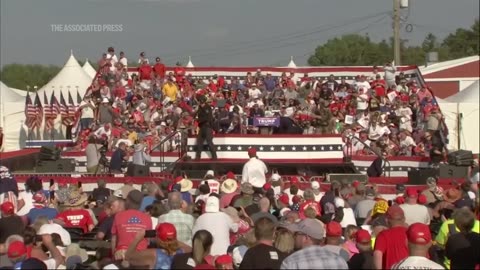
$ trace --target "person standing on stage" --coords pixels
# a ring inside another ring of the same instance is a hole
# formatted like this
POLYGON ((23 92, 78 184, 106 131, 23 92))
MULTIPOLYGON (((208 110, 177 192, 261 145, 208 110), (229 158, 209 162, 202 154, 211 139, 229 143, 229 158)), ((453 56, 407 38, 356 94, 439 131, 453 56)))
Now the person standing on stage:
POLYGON ((198 131, 197 139, 196 160, 200 159, 203 146, 204 140, 206 140, 210 150, 213 160, 217 159, 216 149, 213 143, 213 120, 212 107, 208 104, 205 95, 198 98, 199 106, 196 112, 197 119, 199 128, 199 133, 198 131))
POLYGON ((265 175, 268 171, 267 167, 264 162, 259 159, 258 160, 256 148, 248 148, 248 153, 250 160, 244 165, 242 173, 242 183, 246 182, 251 183, 257 193, 261 192, 261 190, 266 182, 266 178, 265 175))

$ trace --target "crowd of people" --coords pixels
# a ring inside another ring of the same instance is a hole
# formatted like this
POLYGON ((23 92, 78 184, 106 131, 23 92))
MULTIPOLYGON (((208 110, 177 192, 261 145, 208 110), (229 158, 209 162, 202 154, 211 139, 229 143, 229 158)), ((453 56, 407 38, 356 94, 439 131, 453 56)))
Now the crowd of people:
MULTIPOLYGON (((0 167, 0 268, 5 269, 473 269, 480 266, 480 231, 478 195, 478 182, 467 182, 444 191, 434 178, 428 178, 426 190, 396 185, 396 199, 388 200, 378 193, 374 185, 355 181, 351 183, 332 182, 329 190, 321 190, 319 182, 299 182, 297 178, 291 178, 288 182, 276 173, 269 175, 254 151, 249 151, 250 157, 241 176, 230 173, 221 177, 209 169, 196 189, 193 182, 184 175, 171 180, 144 183, 140 189, 128 177, 120 188, 112 191, 106 182, 100 179, 92 192, 84 192, 82 186, 70 181, 51 182, 48 190, 42 189, 42 179, 32 176, 26 180, 24 189, 19 189, 15 178, 6 167, 0 167)), ((478 181, 478 171, 472 180, 478 181)))
POLYGON ((347 143, 349 155, 378 155, 382 153, 388 156, 426 156, 438 161, 444 160, 444 141, 441 137, 443 117, 431 92, 415 78, 398 71, 392 63, 386 63, 384 67, 372 67, 373 76, 369 77, 359 74, 352 82, 331 74, 326 81, 306 74, 284 73, 278 77, 260 70, 255 73, 248 72, 246 76, 229 79, 215 75, 207 79, 192 77, 179 62, 172 72, 167 72, 159 56, 151 62, 145 52, 140 53, 137 70, 131 77, 127 71, 128 63, 125 53, 121 52, 118 57, 114 48, 110 47, 99 62, 99 71, 80 106, 80 124, 76 149, 85 149, 91 137, 104 141, 108 150, 115 150, 123 141, 133 155, 134 150, 129 147, 141 140, 142 148, 148 154, 151 150, 170 151, 178 148, 180 143, 177 139, 154 149, 157 144, 174 130, 181 130, 184 134, 193 135, 199 133, 197 113, 200 101, 204 99, 213 112, 212 128, 215 134, 235 134, 258 133, 260 128, 254 125, 254 117, 279 117, 279 126, 272 128, 271 133, 290 134, 343 134, 347 143))

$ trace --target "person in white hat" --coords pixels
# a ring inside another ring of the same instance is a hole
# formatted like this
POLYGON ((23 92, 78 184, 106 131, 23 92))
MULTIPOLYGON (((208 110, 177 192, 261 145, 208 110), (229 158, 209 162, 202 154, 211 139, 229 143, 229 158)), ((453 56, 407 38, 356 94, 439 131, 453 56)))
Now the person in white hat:
POLYGON ((220 184, 215 178, 215 172, 212 170, 208 170, 204 177, 210 188, 210 192, 219 194, 220 192, 220 184))
POLYGON ((232 201, 232 200, 235 196, 239 195, 239 192, 237 192, 238 186, 238 182, 234 179, 228 178, 222 182, 220 189, 222 195, 220 201, 221 207, 224 208, 230 205, 232 201))
POLYGON ((278 172, 276 172, 271 175, 270 180, 272 187, 273 191, 274 189, 274 194, 275 196, 279 196, 282 192, 284 183, 283 182, 280 175, 279 176, 278 172))
POLYGON ((225 213, 220 211, 220 202, 217 196, 211 195, 207 200, 205 206, 205 213, 200 216, 196 221, 192 231, 192 235, 201 230, 206 230, 215 236, 210 252, 211 256, 221 255, 225 254, 230 244, 230 232, 236 233, 238 230, 238 224, 233 222, 233 220, 225 213))
POLYGON ((320 185, 318 181, 312 181, 311 183, 311 187, 314 194, 315 200, 316 202, 320 202, 320 201, 324 194, 324 192, 321 192, 320 189, 320 185))

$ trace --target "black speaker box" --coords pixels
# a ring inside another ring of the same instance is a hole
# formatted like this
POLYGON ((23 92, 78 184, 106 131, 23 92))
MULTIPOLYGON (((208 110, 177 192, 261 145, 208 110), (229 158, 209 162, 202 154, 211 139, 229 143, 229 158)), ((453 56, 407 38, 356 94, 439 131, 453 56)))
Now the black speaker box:
POLYGON ((48 146, 42 146, 40 150, 39 157, 40 160, 50 160, 54 161, 60 159, 60 157, 61 151, 53 146, 52 147, 48 146))
POLYGON ((473 161, 474 159, 472 151, 463 150, 459 150, 454 152, 449 153, 447 158, 449 164, 459 166, 469 166, 473 165, 473 161))
POLYGON ((328 174, 326 178, 326 179, 328 182, 337 181, 341 183, 351 183, 356 180, 362 183, 367 183, 368 181, 368 176, 364 174, 328 174))
POLYGON ((75 159, 60 159, 55 161, 49 160, 39 160, 35 168, 35 172, 44 173, 70 173, 75 171, 75 159))
POLYGON ((138 165, 131 163, 130 163, 127 168, 127 176, 133 176, 131 177, 138 176, 150 176, 150 169, 148 165, 144 166, 138 165))
POLYGON ((439 170, 439 177, 442 178, 464 178, 468 177, 468 166, 457 166, 444 164, 440 164, 439 170))
POLYGON ((412 170, 408 172, 408 184, 415 185, 425 185, 428 177, 439 177, 439 169, 433 168, 425 168, 427 169, 422 169, 412 170))

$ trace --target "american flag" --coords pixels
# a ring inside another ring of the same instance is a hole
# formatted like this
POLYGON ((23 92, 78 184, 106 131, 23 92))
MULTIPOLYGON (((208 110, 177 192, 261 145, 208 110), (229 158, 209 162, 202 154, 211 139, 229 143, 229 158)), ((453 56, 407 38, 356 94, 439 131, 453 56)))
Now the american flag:
POLYGON ((26 115, 25 125, 29 128, 27 129, 32 129, 34 125, 34 123, 36 119, 36 109, 32 102, 32 101, 29 91, 26 96, 25 105, 25 117, 26 115))
POLYGON ((138 217, 134 216, 130 218, 129 218, 127 222, 129 224, 141 224, 141 220, 138 217))
POLYGON ((48 100, 46 92, 44 92, 44 101, 43 108, 45 119, 45 129, 48 131, 52 130, 54 126, 54 120, 53 116, 52 106, 48 104, 48 100))
POLYGON ((55 118, 61 113, 60 110, 60 105, 54 93, 53 91, 51 97, 50 102, 52 113, 52 117, 55 116, 55 118))
POLYGON ((68 116, 73 118, 74 117, 75 117, 76 110, 77 108, 74 103, 73 100, 73 99, 70 92, 68 94, 68 111, 67 109, 68 113, 68 116))
POLYGON ((72 121, 68 113, 68 105, 67 105, 62 92, 61 91, 60 98, 60 105, 59 103, 60 109, 61 118, 62 120, 62 124, 66 126, 70 125, 72 121))
POLYGON ((39 96, 37 91, 34 104, 35 108, 35 121, 33 121, 32 129, 35 128, 39 128, 41 127, 44 115, 43 107, 39 96))

